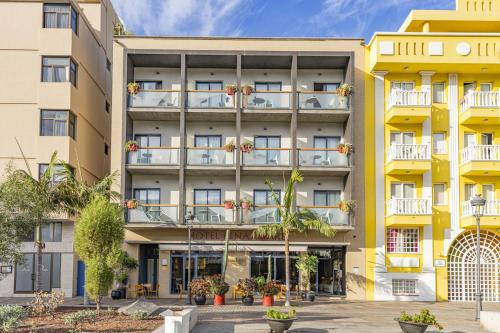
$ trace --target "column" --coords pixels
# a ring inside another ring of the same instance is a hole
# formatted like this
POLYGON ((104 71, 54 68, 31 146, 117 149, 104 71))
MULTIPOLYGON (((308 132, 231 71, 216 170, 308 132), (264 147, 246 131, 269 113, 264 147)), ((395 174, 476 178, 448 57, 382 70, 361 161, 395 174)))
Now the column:
POLYGON ((186 72, 186 54, 181 54, 181 72, 180 107, 180 120, 179 124, 180 128, 179 161, 179 202, 178 207, 179 223, 185 223, 185 196, 186 198, 185 189, 185 163, 186 153, 185 149, 186 133, 186 86, 187 81, 186 72))

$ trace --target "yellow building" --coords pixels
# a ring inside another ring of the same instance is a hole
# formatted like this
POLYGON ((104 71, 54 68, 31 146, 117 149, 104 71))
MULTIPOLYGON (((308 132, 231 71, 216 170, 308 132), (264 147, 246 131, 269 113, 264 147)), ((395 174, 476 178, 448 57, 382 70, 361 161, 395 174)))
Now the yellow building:
POLYGON ((480 193, 487 202, 481 219, 483 299, 487 301, 499 301, 500 218, 500 169, 500 29, 500 0, 478 1, 457 0, 456 10, 420 10, 411 12, 397 33, 376 33, 367 45, 366 60, 366 149, 366 188, 375 190, 366 192, 366 242, 367 298, 378 300, 456 300, 471 301, 475 299, 475 219, 472 215, 470 197, 480 193))

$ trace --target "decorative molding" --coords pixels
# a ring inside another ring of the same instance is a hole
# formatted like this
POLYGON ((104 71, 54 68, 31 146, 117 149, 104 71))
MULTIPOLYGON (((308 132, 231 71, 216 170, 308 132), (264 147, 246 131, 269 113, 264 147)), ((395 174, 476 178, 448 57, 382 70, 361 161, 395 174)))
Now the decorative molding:
POLYGON ((443 42, 429 42, 428 47, 428 54, 431 56, 442 56, 444 55, 443 48, 443 42))
POLYGON ((379 54, 382 55, 394 55, 394 42, 392 41, 380 41, 379 46, 379 54))

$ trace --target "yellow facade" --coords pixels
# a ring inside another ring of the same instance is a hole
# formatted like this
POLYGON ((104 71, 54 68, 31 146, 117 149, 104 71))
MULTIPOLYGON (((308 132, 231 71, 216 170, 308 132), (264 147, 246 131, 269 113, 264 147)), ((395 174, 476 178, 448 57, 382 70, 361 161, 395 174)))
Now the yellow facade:
MULTIPOLYGON (((449 255, 459 238, 470 230, 475 230, 476 222, 468 201, 471 195, 481 194, 487 201, 481 220, 481 228, 500 241, 500 205, 496 198, 500 197, 500 57, 500 35, 496 34, 500 25, 500 1, 477 1, 457 0, 456 11, 430 10, 412 11, 397 33, 376 33, 367 45, 366 60, 367 72, 365 84, 366 187, 376 189, 366 193, 366 241, 367 299, 384 300, 438 300, 468 300, 464 290, 460 295, 448 290, 449 280, 455 278, 447 273, 457 268, 449 255), (411 227, 412 232, 418 234, 418 250, 402 251, 398 252, 389 237, 411 227), (400 295, 395 288, 401 280, 417 281, 415 290, 400 295)), ((490 300, 498 301, 498 294, 489 294, 490 300)))

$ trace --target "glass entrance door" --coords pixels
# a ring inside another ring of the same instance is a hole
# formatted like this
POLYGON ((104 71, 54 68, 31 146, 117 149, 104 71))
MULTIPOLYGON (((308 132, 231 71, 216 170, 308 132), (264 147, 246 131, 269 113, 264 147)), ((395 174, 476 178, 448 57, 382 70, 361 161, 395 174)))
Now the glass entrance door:
MULTIPOLYGON (((222 274, 222 253, 218 252, 194 252, 191 256, 191 279, 202 278, 215 274, 222 274)), ((170 286, 171 293, 179 293, 182 287, 184 291, 187 290, 188 276, 188 256, 187 252, 173 252, 171 260, 171 288, 170 286)))
POLYGON ((338 164, 343 156, 336 151, 329 149, 336 149, 340 142, 340 137, 336 136, 328 137, 322 137, 314 136, 314 148, 318 150, 315 152, 314 163, 316 165, 338 165, 338 164))
POLYGON ((281 137, 277 136, 259 136, 254 139, 256 149, 262 149, 259 155, 261 155, 261 161, 259 161, 259 164, 264 165, 278 165, 280 161, 280 149, 274 150, 272 148, 281 148, 281 137))
POLYGON ((216 164, 220 164, 223 162, 218 160, 219 156, 219 151, 209 148, 221 148, 222 144, 222 135, 195 135, 195 148, 208 148, 205 150, 199 150, 199 156, 201 160, 199 164, 206 165, 216 164))
POLYGON ((312 290, 319 294, 341 295, 345 295, 345 247, 336 247, 332 248, 309 248, 309 254, 318 256, 318 269, 316 274, 311 274, 310 278, 311 290, 312 290))
POLYGON ((157 148, 161 146, 161 135, 151 134, 153 135, 135 134, 135 140, 141 149, 138 150, 137 163, 142 164, 151 164, 152 157, 153 151, 147 148, 153 147, 157 148))

